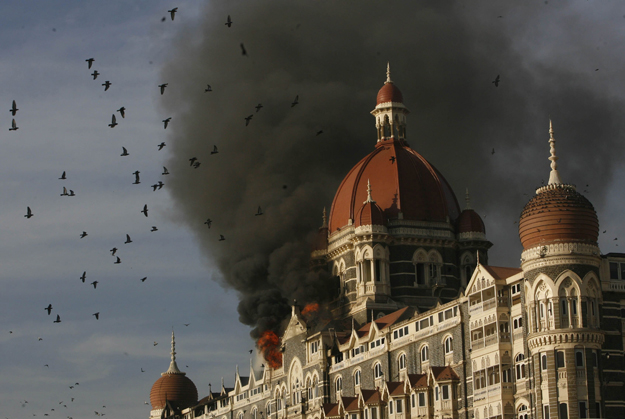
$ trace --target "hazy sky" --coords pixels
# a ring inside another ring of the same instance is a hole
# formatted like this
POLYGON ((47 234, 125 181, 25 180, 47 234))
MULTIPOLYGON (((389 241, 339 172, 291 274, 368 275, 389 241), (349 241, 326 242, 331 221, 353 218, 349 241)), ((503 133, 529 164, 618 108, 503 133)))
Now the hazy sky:
POLYGON ((470 187, 473 207, 483 216, 492 247, 490 264, 518 267, 520 252, 516 221, 524 205, 549 172, 548 118, 554 118, 561 179, 573 183, 595 204, 601 226, 600 246, 603 253, 619 251, 623 235, 624 179, 623 114, 625 110, 625 5, 617 1, 484 1, 455 3, 379 1, 347 2, 325 1, 143 1, 4 2, 0 4, 0 175, 0 268, 3 286, 0 296, 0 406, 5 417, 85 417, 98 410, 112 417, 147 417, 150 386, 168 366, 171 329, 176 331, 178 364, 196 384, 201 398, 224 377, 231 386, 236 363, 245 375, 253 342, 239 318, 252 325, 266 312, 250 310, 259 295, 293 296, 311 292, 310 277, 298 282, 310 231, 319 226, 323 207, 329 207, 340 180, 373 147, 375 94, 384 81, 387 60, 409 110, 408 141, 449 180, 463 208, 465 187, 470 187), (11 100, 17 100, 17 131, 11 131, 11 100), (60 197, 64 186, 75 191, 76 197, 60 197), (197 170, 188 166, 192 156, 203 163, 197 170), (109 250, 115 246, 122 263, 117 265, 109 250), (162 180, 165 188, 153 192, 150 185, 162 180), (263 217, 253 216, 259 204, 266 210, 263 217), (140 170, 141 184, 133 185, 135 170, 140 170), (166 11, 180 8, 173 22, 166 11), (170 83, 162 97, 157 85, 170 83), (228 14, 234 20, 231 29, 224 25, 228 14), (245 44, 249 56, 241 56, 240 42, 245 44), (119 126, 108 128, 114 112, 119 126), (160 121, 173 117, 166 131, 160 121), (260 102, 265 106, 257 115, 253 107, 260 102), (96 58, 90 71, 85 58, 96 58), (94 81, 90 75, 95 69, 102 74, 94 81), (498 89, 490 82, 500 73, 498 89), (114 111, 124 105, 126 118, 114 111), (150 217, 139 213, 147 203, 150 217), (255 114, 247 128, 243 118, 255 114), (213 218, 211 231, 202 222, 213 218), (25 219, 27 205, 35 216, 25 219), (50 316, 43 309, 50 304, 54 307, 50 316), (113 82, 106 93, 101 83, 113 82), (296 94, 300 104, 289 107, 296 94), (245 303, 237 311, 241 292, 245 303), (164 165, 172 174, 161 176, 164 165), (214 92, 203 92, 209 82, 214 92), (220 154, 209 153, 218 144, 220 154), (124 244, 128 233, 134 242, 124 244), (125 146, 130 156, 120 156, 125 146))

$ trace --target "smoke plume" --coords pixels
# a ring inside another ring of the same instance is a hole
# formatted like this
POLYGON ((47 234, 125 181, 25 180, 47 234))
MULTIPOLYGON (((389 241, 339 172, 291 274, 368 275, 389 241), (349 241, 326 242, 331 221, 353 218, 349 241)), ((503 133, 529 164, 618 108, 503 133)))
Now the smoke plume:
MULTIPOLYGON (((170 84, 167 93, 161 97, 164 115, 173 117, 168 132, 170 190, 176 203, 176 217, 195 232, 207 258, 221 269, 223 286, 234 289, 240 294, 240 321, 253 327, 256 339, 266 330, 279 331, 293 298, 302 304, 327 301, 334 291, 328 274, 308 272, 310 249, 325 207, 329 208, 339 183, 353 165, 372 150, 376 141, 374 121, 369 112, 374 108, 376 93, 385 80, 386 62, 390 61, 392 79, 402 92, 409 114, 407 141, 446 176, 462 204, 465 186, 471 190, 472 205, 484 218, 489 239, 495 243, 490 261, 516 267, 520 253, 515 220, 549 171, 548 118, 553 120, 562 180, 569 183, 590 184, 587 195, 598 208, 603 204, 606 184, 623 155, 623 81, 616 81, 605 55, 596 49, 601 37, 610 37, 602 16, 588 12, 577 2, 465 2, 342 1, 232 0, 208 2, 197 22, 186 22, 173 41, 172 52, 162 67, 162 80, 170 84), (201 166, 193 169, 188 159, 196 156, 201 166), (228 14, 233 20, 231 29, 224 25, 228 14), (203 223, 208 217, 213 221, 210 230, 203 223), (500 74, 499 88, 491 83, 500 74), (210 154, 216 144, 220 153, 210 154), (259 205, 264 215, 255 215, 259 205), (213 91, 203 91, 208 83, 213 91)), ((613 70, 623 63, 611 62, 613 70)))

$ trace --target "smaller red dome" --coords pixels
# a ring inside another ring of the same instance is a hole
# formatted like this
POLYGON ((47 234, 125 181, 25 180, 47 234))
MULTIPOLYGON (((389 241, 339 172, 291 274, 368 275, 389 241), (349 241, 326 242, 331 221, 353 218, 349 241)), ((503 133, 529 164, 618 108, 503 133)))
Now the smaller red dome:
POLYGON ((383 86, 379 91, 377 95, 377 105, 384 103, 390 102, 403 103, 403 96, 400 90, 395 86, 393 82, 386 82, 383 86))
POLYGON ((485 233, 485 226, 480 216, 472 209, 463 210, 458 219, 458 233, 462 233, 477 232, 485 233))
POLYGON ((357 227, 367 225, 386 225, 386 221, 383 210, 376 203, 372 201, 366 201, 363 205, 357 214, 355 221, 355 226, 357 227))

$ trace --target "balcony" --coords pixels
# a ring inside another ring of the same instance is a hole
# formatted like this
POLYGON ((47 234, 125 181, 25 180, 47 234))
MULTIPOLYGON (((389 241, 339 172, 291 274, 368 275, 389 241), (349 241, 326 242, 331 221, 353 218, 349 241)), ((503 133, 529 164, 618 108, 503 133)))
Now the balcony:
POLYGON ((498 342, 498 335, 496 334, 492 334, 494 335, 486 336, 485 341, 485 346, 489 346, 498 342))
POLYGON ((497 303, 497 302, 496 298, 492 298, 488 300, 485 300, 482 304, 483 308, 481 309, 484 311, 486 311, 495 307, 496 307, 497 303))
POLYGON ((473 340, 471 343, 471 348, 474 350, 480 349, 484 347, 484 338, 480 338, 480 339, 473 340))

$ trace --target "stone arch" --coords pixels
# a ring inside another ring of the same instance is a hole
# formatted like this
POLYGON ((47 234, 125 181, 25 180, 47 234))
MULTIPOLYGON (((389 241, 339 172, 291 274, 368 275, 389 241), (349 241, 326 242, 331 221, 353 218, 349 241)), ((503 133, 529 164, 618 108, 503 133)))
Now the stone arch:
POLYGON ((384 260, 388 260, 390 255, 389 249, 383 245, 378 243, 373 248, 373 256, 375 259, 384 260))
POLYGON ((419 263, 424 263, 428 261, 428 256, 424 249, 420 248, 413 253, 412 260, 413 265, 414 264, 419 263))
POLYGON ((543 273, 541 273, 536 279, 532 285, 530 289, 528 294, 534 298, 538 295, 544 295, 548 289, 550 291, 550 295, 556 295, 556 288, 554 283, 552 279, 543 273))

